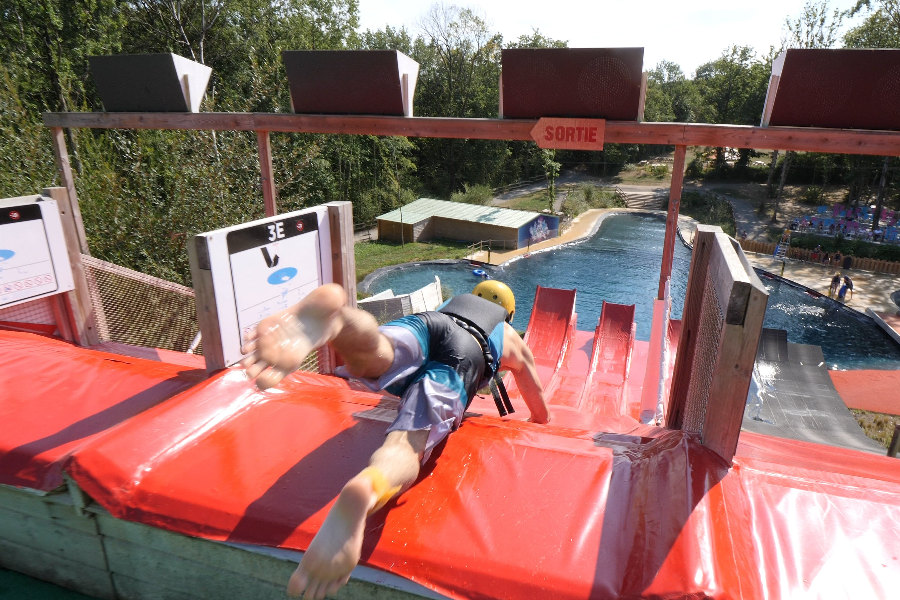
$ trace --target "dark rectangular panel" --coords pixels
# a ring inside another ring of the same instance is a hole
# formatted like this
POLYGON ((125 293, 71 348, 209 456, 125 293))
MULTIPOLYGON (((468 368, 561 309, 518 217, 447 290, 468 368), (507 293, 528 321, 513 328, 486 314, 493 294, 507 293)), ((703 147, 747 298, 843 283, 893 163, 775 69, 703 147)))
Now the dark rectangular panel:
POLYGON ((106 111, 111 112, 189 112, 177 73, 172 54, 142 54, 140 55, 122 55, 94 56, 88 58, 92 75, 106 111))
POLYGON ((289 84, 294 112, 304 114, 333 114, 404 115, 397 50, 302 50, 298 51, 283 51, 282 56, 289 84))
POLYGON ((900 50, 814 49, 793 49, 787 51, 769 125, 774 126, 793 126, 887 130, 900 130, 900 50))
POLYGON ((578 117, 633 121, 638 119, 641 89, 643 48, 613 48, 605 49, 502 49, 502 110, 504 118, 578 117))

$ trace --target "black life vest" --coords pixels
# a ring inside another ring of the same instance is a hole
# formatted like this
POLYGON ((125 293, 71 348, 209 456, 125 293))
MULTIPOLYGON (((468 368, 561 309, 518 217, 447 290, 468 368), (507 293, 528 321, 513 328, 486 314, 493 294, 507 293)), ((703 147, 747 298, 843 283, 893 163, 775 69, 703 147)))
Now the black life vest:
POLYGON ((468 332, 481 346, 485 361, 485 374, 493 383, 490 388, 500 416, 515 412, 504 385, 497 372, 500 357, 494 357, 487 340, 498 324, 508 321, 509 313, 501 306, 472 294, 461 294, 450 299, 438 312, 445 314, 451 318, 457 325, 468 332))

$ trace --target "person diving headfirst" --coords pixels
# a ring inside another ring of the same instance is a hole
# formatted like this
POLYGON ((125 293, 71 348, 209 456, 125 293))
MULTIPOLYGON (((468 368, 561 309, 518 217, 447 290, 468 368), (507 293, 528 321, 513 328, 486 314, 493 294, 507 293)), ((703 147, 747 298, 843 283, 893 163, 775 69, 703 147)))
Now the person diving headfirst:
POLYGON ((374 391, 385 390, 400 397, 399 413, 387 430, 385 443, 371 455, 369 466, 346 483, 288 583, 288 595, 319 599, 337 592, 347 581, 359 561, 366 518, 413 484, 433 448, 461 424, 465 410, 476 394, 501 368, 511 372, 535 423, 549 423, 550 415, 531 351, 510 324, 515 312, 515 299, 509 287, 495 279, 480 282, 472 292, 451 298, 436 311, 413 314, 380 326, 371 314, 345 305, 346 292, 337 284, 322 285, 294 306, 263 319, 241 351, 248 354, 242 362, 248 376, 263 390, 278 385, 285 376, 298 369, 309 353, 328 343, 346 362, 337 374, 358 380, 374 391))

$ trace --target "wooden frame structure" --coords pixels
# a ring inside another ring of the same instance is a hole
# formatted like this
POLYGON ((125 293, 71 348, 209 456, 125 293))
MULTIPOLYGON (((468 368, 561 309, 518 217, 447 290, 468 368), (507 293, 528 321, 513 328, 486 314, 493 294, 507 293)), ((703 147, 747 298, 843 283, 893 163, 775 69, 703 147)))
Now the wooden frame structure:
POLYGON ((736 449, 767 303, 768 294, 752 267, 740 251, 740 246, 717 226, 698 225, 690 269, 680 336, 666 418, 666 427, 699 433, 701 442, 721 456, 730 465, 736 449))
MULTIPOLYGON (((270 132, 339 134, 532 141, 531 132, 538 120, 425 117, 358 116, 250 113, 44 113, 44 125, 51 129, 54 150, 62 183, 69 192, 83 253, 89 254, 62 128, 252 131, 257 133, 261 170, 261 188, 268 217, 277 214, 277 196, 271 163, 270 132)), ((885 131, 676 123, 653 123, 626 121, 606 121, 605 143, 674 145, 676 149, 659 286, 658 298, 662 299, 665 283, 671 272, 682 186, 686 151, 688 146, 730 147, 890 156, 900 156, 900 132, 885 131)))

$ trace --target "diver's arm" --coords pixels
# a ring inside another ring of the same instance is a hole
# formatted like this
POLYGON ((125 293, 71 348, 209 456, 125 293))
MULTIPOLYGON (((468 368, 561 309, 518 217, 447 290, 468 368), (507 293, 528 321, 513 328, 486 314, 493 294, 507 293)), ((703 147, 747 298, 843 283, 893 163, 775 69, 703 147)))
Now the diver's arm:
POLYGON ((549 409, 545 399, 543 389, 537 373, 534 357, 530 349, 518 334, 509 324, 505 324, 504 331, 504 343, 501 361, 502 368, 507 369, 512 372, 521 394, 531 413, 531 421, 544 424, 550 421, 549 409))

